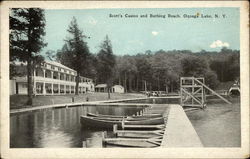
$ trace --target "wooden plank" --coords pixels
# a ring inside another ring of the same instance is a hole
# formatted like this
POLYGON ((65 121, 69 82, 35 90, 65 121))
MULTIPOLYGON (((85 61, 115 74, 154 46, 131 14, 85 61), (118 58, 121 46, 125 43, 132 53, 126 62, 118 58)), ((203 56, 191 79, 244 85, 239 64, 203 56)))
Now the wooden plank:
POLYGON ((161 142, 162 140, 162 139, 148 138, 106 138, 105 137, 104 142, 113 141, 157 141, 161 142))
POLYGON ((207 86, 199 81, 195 79, 196 81, 202 85, 207 89, 212 92, 212 93, 216 95, 224 101, 229 104, 233 104, 226 99, 217 93, 207 86))
POLYGON ((123 125, 123 128, 163 128, 166 126, 163 124, 159 125, 123 125))
POLYGON ((199 85, 182 85, 182 88, 201 88, 203 86, 199 85))
POLYGON ((190 96, 192 98, 198 103, 201 105, 203 104, 192 95, 184 89, 182 89, 183 91, 184 92, 190 96))
POLYGON ((145 134, 152 133, 157 134, 164 133, 164 131, 158 130, 148 131, 142 130, 144 131, 129 130, 116 130, 115 133, 140 133, 145 134))

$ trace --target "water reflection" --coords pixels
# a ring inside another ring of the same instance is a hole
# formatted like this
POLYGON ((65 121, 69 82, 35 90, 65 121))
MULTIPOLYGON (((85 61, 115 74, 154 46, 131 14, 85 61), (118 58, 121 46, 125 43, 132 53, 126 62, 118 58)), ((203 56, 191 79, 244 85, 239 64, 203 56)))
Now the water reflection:
POLYGON ((138 111, 142 110, 142 107, 138 106, 119 107, 115 106, 81 106, 77 107, 66 108, 56 109, 50 109, 44 110, 13 115, 10 118, 10 148, 28 148, 32 147, 36 148, 43 147, 49 148, 50 147, 82 147, 82 141, 86 141, 87 138, 92 138, 97 139, 89 142, 95 142, 101 138, 101 130, 96 129, 92 128, 85 128, 81 127, 80 120, 80 115, 86 115, 87 112, 104 114, 121 115, 131 115, 138 111))

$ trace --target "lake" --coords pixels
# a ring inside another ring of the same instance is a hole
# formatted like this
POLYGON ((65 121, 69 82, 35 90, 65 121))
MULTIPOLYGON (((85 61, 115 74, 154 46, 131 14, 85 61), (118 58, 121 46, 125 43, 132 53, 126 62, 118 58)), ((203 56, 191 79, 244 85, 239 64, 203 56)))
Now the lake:
POLYGON ((82 147, 82 141, 84 141, 88 138, 101 138, 102 130, 93 128, 86 128, 81 126, 80 121, 80 115, 86 115, 87 112, 94 113, 106 114, 117 115, 130 115, 134 114, 138 111, 140 111, 144 108, 141 106, 79 106, 75 107, 52 109, 47 109, 30 112, 27 112, 19 114, 15 114, 10 116, 10 148, 44 148, 55 147, 59 148, 76 147, 82 147))

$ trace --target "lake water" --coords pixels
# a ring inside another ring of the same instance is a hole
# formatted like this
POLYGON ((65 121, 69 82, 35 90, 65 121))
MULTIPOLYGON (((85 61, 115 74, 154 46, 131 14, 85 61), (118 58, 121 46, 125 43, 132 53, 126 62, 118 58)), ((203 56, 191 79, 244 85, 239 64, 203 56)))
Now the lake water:
POLYGON ((43 148, 56 147, 60 148, 65 147, 82 147, 82 141, 84 141, 88 138, 101 138, 102 130, 93 128, 86 128, 81 126, 80 121, 80 115, 86 115, 87 112, 104 114, 119 115, 132 115, 144 108, 140 106, 84 106, 77 106, 79 107, 74 107, 55 109, 47 109, 43 110, 12 115, 10 117, 10 148, 43 148))
MULTIPOLYGON (((47 109, 43 110, 12 115, 10 118, 10 148, 28 148, 32 147, 36 148, 51 147, 82 147, 82 142, 89 138, 92 138, 94 142, 101 139, 101 134, 103 130, 92 128, 88 128, 82 127, 79 121, 80 119, 80 115, 85 115, 87 112, 104 114, 125 115, 131 115, 143 109, 141 106, 81 106, 77 107, 54 109, 47 109)), ((195 111, 187 112, 187 115, 198 134, 205 147, 238 147, 241 145, 240 138, 241 140, 240 119, 240 101, 236 98, 232 105, 225 104, 223 101, 209 101, 206 109, 202 109, 195 111)), ((144 103, 167 104, 179 104, 179 99, 158 98, 156 99, 148 98, 148 99, 128 101, 125 103, 144 103)))

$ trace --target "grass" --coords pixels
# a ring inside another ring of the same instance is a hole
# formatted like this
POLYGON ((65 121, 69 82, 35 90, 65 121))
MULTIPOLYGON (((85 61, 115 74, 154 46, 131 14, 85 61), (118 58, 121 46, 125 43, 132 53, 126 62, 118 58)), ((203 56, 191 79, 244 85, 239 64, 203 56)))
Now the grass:
MULTIPOLYGON (((49 105, 56 104, 70 103, 72 102, 72 98, 74 98, 74 102, 86 102, 88 97, 89 102, 90 101, 95 101, 110 100, 125 99, 134 98, 138 98, 145 97, 145 95, 137 93, 126 93, 122 94, 116 93, 111 93, 111 99, 108 99, 108 94, 106 93, 100 93, 94 92, 96 93, 89 93, 78 95, 72 95, 44 96, 37 96, 33 98, 33 103, 32 107, 35 106, 49 105)), ((27 102, 28 98, 27 95, 11 95, 10 98, 10 109, 17 109, 26 107, 30 107, 32 106, 27 106, 27 102)))

